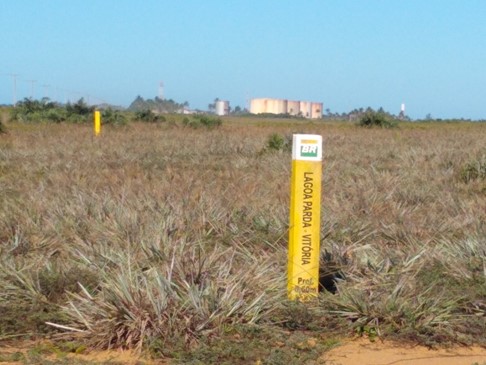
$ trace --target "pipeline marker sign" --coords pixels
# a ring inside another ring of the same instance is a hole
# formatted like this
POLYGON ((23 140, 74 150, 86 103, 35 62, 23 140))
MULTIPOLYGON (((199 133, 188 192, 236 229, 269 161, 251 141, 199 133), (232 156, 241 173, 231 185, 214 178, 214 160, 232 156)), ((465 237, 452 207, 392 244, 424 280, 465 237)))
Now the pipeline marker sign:
POLYGON ((304 135, 294 134, 293 138, 292 155, 292 167, 290 209, 289 247, 288 264, 288 299, 305 301, 317 297, 319 280, 320 224, 321 188, 322 174, 322 137, 318 135, 304 135))
POLYGON ((101 132, 101 118, 100 113, 99 111, 95 111, 94 114, 94 132, 95 136, 98 136, 101 132))

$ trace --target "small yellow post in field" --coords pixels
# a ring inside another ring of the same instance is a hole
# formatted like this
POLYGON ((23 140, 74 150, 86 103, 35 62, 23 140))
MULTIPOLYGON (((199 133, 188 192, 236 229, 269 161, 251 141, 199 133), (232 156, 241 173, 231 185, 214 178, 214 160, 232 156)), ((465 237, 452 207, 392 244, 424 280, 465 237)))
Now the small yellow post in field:
POLYGON ((293 134, 292 167, 290 209, 289 247, 288 264, 288 296, 290 300, 306 301, 317 297, 318 293, 319 277, 320 228, 321 183, 322 177, 322 136, 316 135, 293 134))
POLYGON ((99 136, 101 132, 101 119, 100 112, 96 110, 94 113, 94 132, 95 136, 99 136))

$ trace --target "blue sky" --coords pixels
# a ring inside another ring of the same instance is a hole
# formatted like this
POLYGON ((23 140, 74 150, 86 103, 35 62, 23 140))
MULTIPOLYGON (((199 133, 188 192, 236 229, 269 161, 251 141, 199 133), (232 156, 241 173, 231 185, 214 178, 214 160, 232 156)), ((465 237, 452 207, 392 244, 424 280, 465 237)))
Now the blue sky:
POLYGON ((179 102, 188 101, 191 107, 204 109, 217 97, 230 101, 231 106, 244 106, 250 97, 268 97, 320 101, 333 112, 346 112, 359 107, 380 107, 397 114, 403 101, 407 114, 414 118, 422 118, 429 113, 436 118, 459 118, 486 119, 486 0, 313 0, 305 1, 157 0, 0 0, 0 104, 13 101, 13 78, 7 74, 18 73, 16 100, 31 96, 33 85, 35 97, 47 96, 57 100, 88 98, 93 102, 105 101, 126 106, 138 95, 148 99, 157 96, 159 82, 163 80, 165 96, 179 102))

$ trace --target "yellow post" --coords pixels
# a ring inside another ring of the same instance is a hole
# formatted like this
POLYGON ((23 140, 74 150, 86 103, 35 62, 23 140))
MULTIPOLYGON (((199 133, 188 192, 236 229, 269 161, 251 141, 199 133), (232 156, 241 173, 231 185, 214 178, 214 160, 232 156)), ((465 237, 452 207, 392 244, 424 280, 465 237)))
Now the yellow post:
POLYGON ((318 135, 303 135, 293 134, 292 161, 291 194, 288 269, 288 296, 290 300, 296 300, 305 301, 317 297, 318 293, 319 277, 320 225, 321 186, 322 174, 322 137, 318 135))
POLYGON ((101 118, 100 113, 99 111, 95 111, 94 114, 94 132, 95 136, 98 136, 101 132, 101 118))

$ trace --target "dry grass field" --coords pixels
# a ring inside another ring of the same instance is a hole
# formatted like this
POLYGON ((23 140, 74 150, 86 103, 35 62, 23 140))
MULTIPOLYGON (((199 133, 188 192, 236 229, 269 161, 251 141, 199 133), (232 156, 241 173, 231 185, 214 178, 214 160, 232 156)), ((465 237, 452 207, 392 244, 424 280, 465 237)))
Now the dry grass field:
POLYGON ((361 128, 349 123, 243 118, 227 118, 219 129, 188 128, 176 118, 160 124, 131 123, 127 126, 104 128, 101 136, 95 139, 90 125, 5 123, 9 133, 0 135, 0 340, 48 338, 75 352, 85 348, 129 348, 189 364, 227 363, 302 364, 313 362, 340 337, 352 335, 409 340, 427 345, 472 344, 486 345, 486 123, 407 123, 391 129, 361 128), (266 145, 272 133, 287 137, 294 133, 321 133, 324 141, 321 252, 322 276, 336 281, 336 293, 323 290, 318 301, 304 305, 286 301, 286 271, 291 157, 289 149, 273 150, 266 145))

